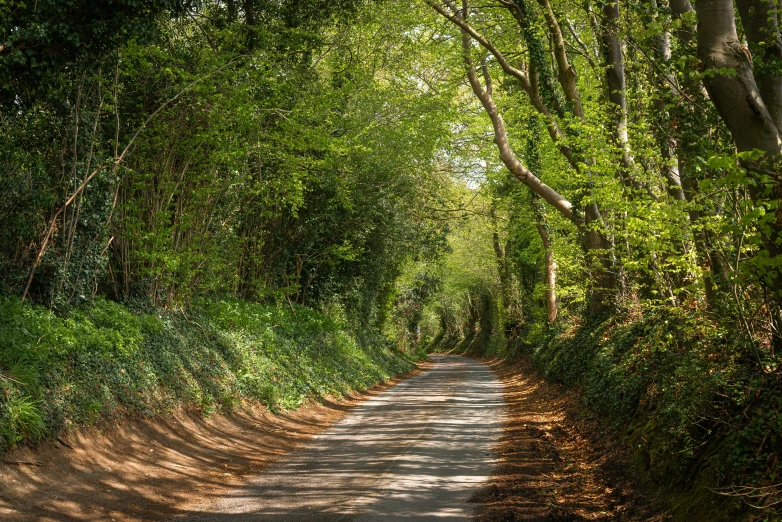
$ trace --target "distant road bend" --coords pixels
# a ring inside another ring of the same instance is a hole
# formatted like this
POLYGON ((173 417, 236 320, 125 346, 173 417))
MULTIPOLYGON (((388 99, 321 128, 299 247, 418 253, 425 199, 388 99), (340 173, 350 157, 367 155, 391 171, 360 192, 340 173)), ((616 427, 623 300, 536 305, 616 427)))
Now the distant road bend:
POLYGON ((434 368, 409 379, 360 405, 333 428, 222 499, 185 518, 176 518, 176 522, 337 521, 384 521, 399 520, 464 521, 473 518, 476 505, 468 502, 473 493, 486 483, 491 474, 495 458, 492 449, 500 440, 504 413, 502 385, 487 366, 471 359, 452 355, 436 355, 434 368))

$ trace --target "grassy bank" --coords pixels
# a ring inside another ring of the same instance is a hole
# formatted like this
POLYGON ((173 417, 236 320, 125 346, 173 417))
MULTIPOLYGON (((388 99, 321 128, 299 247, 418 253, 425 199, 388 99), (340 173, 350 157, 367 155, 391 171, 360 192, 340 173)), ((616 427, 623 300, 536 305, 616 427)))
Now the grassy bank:
POLYGON ((366 388, 384 380, 410 371, 414 366, 413 358, 396 350, 382 336, 355 336, 337 321, 311 309, 299 307, 296 311, 234 300, 203 301, 189 311, 135 311, 117 303, 98 299, 94 305, 61 318, 40 307, 21 303, 17 298, 0 297, 0 451, 54 436, 66 429, 94 424, 131 415, 164 415, 179 407, 198 408, 205 414, 233 409, 245 401, 260 401, 271 409, 294 408, 306 400, 366 388))
POLYGON ((782 390, 779 372, 760 373, 755 370, 756 358, 750 345, 731 331, 703 317, 680 309, 668 309, 637 315, 617 315, 595 324, 573 324, 562 330, 549 332, 534 345, 518 346, 516 350, 530 355, 535 366, 549 379, 578 389, 592 412, 612 425, 631 448, 638 468, 659 485, 677 520, 720 522, 743 520, 780 520, 773 503, 782 500, 780 454, 782 450, 782 390), (750 503, 763 509, 749 508, 750 503))

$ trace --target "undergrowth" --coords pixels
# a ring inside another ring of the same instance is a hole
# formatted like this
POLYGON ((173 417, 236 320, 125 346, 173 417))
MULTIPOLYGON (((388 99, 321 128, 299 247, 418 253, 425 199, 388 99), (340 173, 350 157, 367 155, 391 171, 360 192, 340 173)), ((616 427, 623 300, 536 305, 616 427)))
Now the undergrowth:
POLYGON ((719 522, 741 520, 781 520, 772 503, 780 500, 782 436, 782 385, 779 372, 758 373, 754 370, 755 360, 747 345, 736 333, 703 316, 680 309, 663 309, 643 314, 615 315, 601 322, 565 326, 542 337, 535 345, 517 346, 519 350, 528 352, 537 368, 549 379, 580 389, 590 410, 614 426, 632 449, 638 465, 665 493, 678 520, 719 522), (749 508, 749 504, 757 505, 760 509, 749 508))
POLYGON ((0 451, 54 436, 67 428, 91 425, 129 415, 162 415, 181 407, 197 408, 207 415, 217 411, 229 411, 245 401, 260 401, 272 410, 296 408, 306 400, 364 389, 388 378, 408 372, 414 367, 413 357, 399 352, 379 335, 355 336, 340 322, 308 308, 281 308, 232 300, 203 300, 188 311, 134 311, 120 304, 99 299, 90 307, 59 317, 44 308, 21 303, 18 298, 0 297, 0 451))

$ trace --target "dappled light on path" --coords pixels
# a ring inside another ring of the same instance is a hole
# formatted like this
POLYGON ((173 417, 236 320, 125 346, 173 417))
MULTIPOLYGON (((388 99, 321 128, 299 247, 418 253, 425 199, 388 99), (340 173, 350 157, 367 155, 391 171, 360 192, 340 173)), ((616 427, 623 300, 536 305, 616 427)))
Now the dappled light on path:
POLYGON ((488 366, 457 356, 434 356, 437 363, 432 370, 414 377, 359 406, 345 419, 305 448, 210 506, 204 506, 201 513, 175 520, 229 522, 274 521, 364 521, 405 519, 428 520, 470 520, 476 507, 468 500, 490 477, 495 461, 494 448, 501 435, 504 410, 501 385, 488 366))

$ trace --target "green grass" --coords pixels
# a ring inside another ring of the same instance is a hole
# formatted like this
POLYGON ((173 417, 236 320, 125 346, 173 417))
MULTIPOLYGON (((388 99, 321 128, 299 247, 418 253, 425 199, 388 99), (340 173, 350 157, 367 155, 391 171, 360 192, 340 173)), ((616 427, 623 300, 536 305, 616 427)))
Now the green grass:
POLYGON ((313 310, 298 307, 294 315, 289 309, 231 300, 203 300, 185 314, 181 311, 138 312, 114 302, 99 300, 89 307, 61 318, 40 307, 22 303, 16 298, 0 297, 0 451, 54 436, 68 428, 93 424, 132 415, 164 415, 181 406, 199 409, 205 414, 233 409, 245 401, 260 401, 273 410, 295 408, 307 400, 367 388, 390 377, 409 372, 414 366, 413 358, 394 349, 384 337, 366 334, 359 339, 338 322, 313 310))

